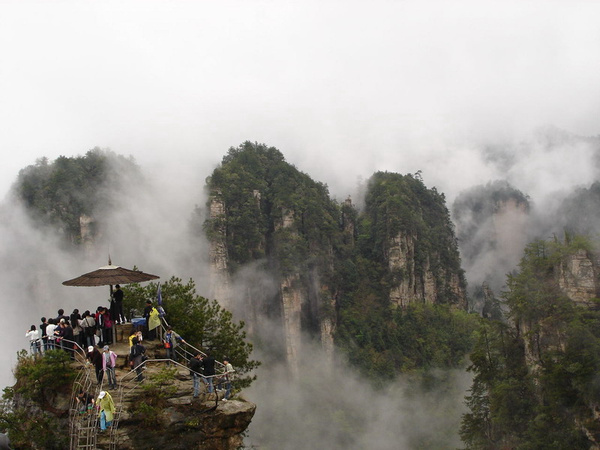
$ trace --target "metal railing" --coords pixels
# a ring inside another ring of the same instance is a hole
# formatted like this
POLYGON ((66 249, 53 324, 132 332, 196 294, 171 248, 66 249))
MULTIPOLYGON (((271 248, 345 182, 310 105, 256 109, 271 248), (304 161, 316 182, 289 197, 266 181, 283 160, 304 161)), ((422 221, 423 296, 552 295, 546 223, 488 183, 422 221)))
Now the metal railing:
MULTIPOLYGON (((70 449, 96 449, 99 429, 99 416, 97 406, 94 402, 92 408, 83 407, 76 400, 77 394, 82 391, 92 396, 95 402, 100 391, 104 390, 104 383, 106 379, 104 374, 100 383, 97 382, 93 364, 88 364, 86 351, 77 342, 63 339, 62 344, 56 344, 54 348, 72 352, 74 361, 80 365, 81 369, 73 383, 72 392, 69 408, 69 423, 70 449)), ((204 352, 185 341, 180 343, 174 347, 175 359, 161 358, 149 358, 120 377, 117 391, 112 395, 116 410, 111 426, 107 428, 108 445, 111 450, 116 450, 118 442, 118 429, 125 401, 145 380, 136 380, 138 374, 136 369, 146 370, 147 365, 161 365, 166 366, 172 364, 179 369, 183 369, 191 375, 196 374, 201 382, 203 393, 208 400, 208 392, 209 380, 212 380, 215 405, 206 411, 212 410, 216 408, 220 399, 217 390, 218 381, 225 375, 225 365, 221 362, 215 360, 216 370, 216 375, 207 375, 192 370, 187 366, 187 362, 199 353, 206 356, 204 352), (183 360, 185 364, 179 361, 183 360)), ((166 329, 161 321, 161 332, 166 332, 166 329)))

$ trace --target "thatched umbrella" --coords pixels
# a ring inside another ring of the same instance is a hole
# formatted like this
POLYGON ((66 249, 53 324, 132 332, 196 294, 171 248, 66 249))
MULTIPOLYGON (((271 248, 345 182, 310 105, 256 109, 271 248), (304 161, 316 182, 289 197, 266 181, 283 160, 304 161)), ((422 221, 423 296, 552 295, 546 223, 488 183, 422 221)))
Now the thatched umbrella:
POLYGON ((160 278, 158 276, 134 270, 127 269, 119 266, 107 265, 73 279, 65 281, 61 284, 68 286, 100 286, 133 283, 147 281, 160 278))
MULTIPOLYGON (((121 284, 134 283, 158 279, 159 276, 112 265, 109 258, 109 265, 103 267, 70 280, 65 281, 61 284, 68 286, 82 286, 89 287, 110 285, 110 296, 112 299, 113 289, 113 285, 121 284)), ((116 340, 116 331, 113 327, 113 340, 116 340)))

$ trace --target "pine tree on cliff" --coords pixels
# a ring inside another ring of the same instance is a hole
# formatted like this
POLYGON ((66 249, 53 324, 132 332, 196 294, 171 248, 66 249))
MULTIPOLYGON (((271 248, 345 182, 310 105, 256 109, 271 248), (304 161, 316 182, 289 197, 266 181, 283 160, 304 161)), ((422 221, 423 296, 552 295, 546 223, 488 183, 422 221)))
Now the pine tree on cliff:
POLYGON ((478 341, 471 355, 472 364, 470 369, 474 374, 473 384, 466 403, 471 411, 463 416, 461 435, 468 448, 476 449, 517 448, 560 448, 581 449, 596 448, 600 442, 596 414, 597 405, 600 401, 600 390, 598 386, 598 373, 600 369, 600 316, 596 307, 598 299, 591 298, 591 306, 577 303, 567 296, 561 287, 558 278, 562 265, 580 251, 589 252, 590 244, 579 237, 564 243, 540 241, 533 242, 526 248, 517 272, 508 276, 508 289, 504 295, 509 322, 482 320, 478 341))
MULTIPOLYGON (((286 162, 278 149, 261 144, 247 142, 236 148, 231 148, 221 164, 207 181, 212 196, 221 202, 223 213, 206 221, 205 229, 210 239, 222 239, 226 247, 228 272, 234 274, 251 261, 263 261, 263 268, 280 281, 281 289, 266 309, 272 315, 281 313, 285 326, 291 329, 298 320, 294 314, 300 313, 303 330, 315 333, 325 316, 334 317, 335 341, 349 352, 351 360, 375 377, 388 376, 413 367, 456 366, 470 347, 469 335, 472 326, 464 315, 446 306, 466 308, 465 283, 452 226, 443 195, 425 186, 419 176, 378 173, 370 179, 365 211, 360 213, 348 203, 340 205, 330 198, 326 186, 315 181, 286 162), (423 338, 438 351, 425 355, 417 348, 423 344, 423 338), (407 262, 404 266, 392 264, 392 252, 407 262), (411 249, 400 248, 401 236, 411 249), (290 290, 298 294, 291 300, 285 297, 290 290), (392 293, 403 301, 391 301, 392 293), (292 302, 301 300, 300 310, 292 302)), ((288 343, 288 357, 295 351, 288 343)), ((258 299, 249 299, 243 303, 252 303, 258 299)))
POLYGON ((82 233, 80 220, 84 216, 90 217, 93 224, 97 224, 102 212, 110 208, 115 197, 109 194, 109 187, 113 193, 118 193, 123 187, 123 180, 141 179, 140 169, 131 158, 126 158, 110 151, 94 148, 83 156, 71 157, 61 156, 51 162, 46 158, 40 158, 36 163, 21 170, 15 183, 12 188, 12 193, 21 200, 32 217, 42 226, 52 226, 59 229, 68 241, 77 244, 81 243, 82 233))

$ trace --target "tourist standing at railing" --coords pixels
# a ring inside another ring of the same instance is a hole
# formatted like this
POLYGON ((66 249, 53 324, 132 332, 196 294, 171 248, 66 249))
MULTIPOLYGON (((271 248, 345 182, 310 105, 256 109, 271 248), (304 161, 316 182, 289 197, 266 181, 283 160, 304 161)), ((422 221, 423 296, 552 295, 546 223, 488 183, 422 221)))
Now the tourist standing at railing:
POLYGON ((202 358, 202 354, 198 352, 194 357, 190 358, 188 365, 189 369, 193 379, 193 397, 196 398, 199 396, 199 381, 202 374, 203 367, 202 358))
POLYGON ((55 320, 55 324, 59 324, 61 319, 65 319, 66 321, 70 320, 68 316, 64 314, 64 309, 59 309, 57 313, 58 314, 55 320))
POLYGON ((95 313, 94 312, 94 317, 96 324, 96 335, 99 339, 97 344, 100 346, 104 345, 103 337, 102 324, 103 317, 102 316, 103 307, 102 306, 98 306, 95 313))
POLYGON ((211 393, 214 391, 213 380, 215 373, 215 358, 209 353, 211 352, 206 352, 206 356, 203 359, 203 372, 207 382, 208 386, 208 392, 211 393))
POLYGON ((101 346, 112 344, 112 321, 108 309, 103 307, 99 307, 96 322, 97 320, 97 325, 101 332, 99 346, 103 347, 101 346))
POLYGON ((103 371, 108 375, 108 380, 109 388, 116 389, 117 387, 115 371, 116 362, 117 358, 117 354, 110 350, 108 346, 104 346, 103 351, 102 357, 103 361, 103 371))
POLYGON ((65 324, 65 319, 60 319, 60 320, 57 324, 57 326, 54 331, 56 346, 60 348, 61 349, 63 349, 63 338, 64 332, 65 334, 64 327, 61 325, 65 324))
POLYGON ((40 334, 35 325, 31 325, 30 329, 26 332, 26 336, 30 341, 30 348, 31 354, 36 355, 41 353, 40 334))
MULTIPOLYGON (((172 326, 168 326, 166 332, 162 341, 164 347, 166 351, 166 359, 176 361, 175 349, 179 344, 179 342, 186 343, 186 342, 179 334, 172 330, 172 326)), ((166 363, 169 365, 169 362, 166 363)))
POLYGON ((70 316, 70 324, 73 331, 74 340, 80 347, 84 348, 85 345, 84 338, 82 331, 83 331, 80 323, 81 319, 81 316, 78 309, 74 309, 70 316))
POLYGON ((41 320, 40 331, 42 347, 43 352, 47 351, 47 341, 48 343, 47 329, 48 323, 46 317, 43 317, 39 320, 41 320))
POLYGON ((74 340, 73 329, 65 319, 61 319, 60 325, 55 334, 58 333, 61 339, 61 348, 65 351, 69 353, 70 359, 75 359, 74 352, 74 340))
POLYGON ((48 324, 46 328, 47 340, 47 350, 51 350, 55 349, 55 345, 56 335, 55 337, 56 324, 55 319, 48 319, 48 324))
POLYGON ((221 385, 224 380, 226 391, 225 395, 223 399, 225 402, 229 399, 231 392, 231 378, 233 373, 235 372, 232 365, 230 364, 229 357, 224 357, 223 362, 225 366, 225 371, 219 380, 218 389, 221 389, 221 385))
POLYGON ((89 310, 85 310, 81 323, 82 327, 84 331, 85 339, 85 345, 90 346, 95 346, 96 326, 96 322, 94 317, 90 314, 89 310))
POLYGON ((97 402, 99 409, 100 424, 100 428, 102 432, 106 430, 112 423, 116 409, 114 403, 113 399, 109 393, 105 391, 100 391, 97 402))

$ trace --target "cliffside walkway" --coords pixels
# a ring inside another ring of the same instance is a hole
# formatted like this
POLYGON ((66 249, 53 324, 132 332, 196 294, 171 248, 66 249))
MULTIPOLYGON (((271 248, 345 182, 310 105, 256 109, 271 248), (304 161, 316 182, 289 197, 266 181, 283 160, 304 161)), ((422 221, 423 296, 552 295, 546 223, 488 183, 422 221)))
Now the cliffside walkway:
MULTIPOLYGON (((70 450, 103 448, 118 449, 119 435, 118 431, 119 423, 125 412, 125 406, 129 404, 135 392, 145 382, 136 380, 136 367, 130 368, 125 362, 116 370, 118 389, 110 390, 105 387, 108 378, 104 376, 101 383, 97 383, 94 366, 87 361, 86 352, 80 346, 73 342, 74 346, 75 361, 82 368, 73 384, 69 413, 70 450), (100 430, 98 409, 94 408, 82 410, 75 398, 80 391, 91 394, 96 401, 101 390, 109 392, 113 399, 116 411, 111 425, 103 434, 100 430)), ((188 343, 182 343, 175 348, 177 361, 163 358, 150 358, 140 365, 144 371, 144 375, 155 373, 168 366, 174 367, 180 375, 189 376, 190 370, 187 366, 187 361, 198 353, 205 354, 188 343), (186 364, 178 362, 183 360, 186 364)), ((216 382, 214 393, 210 394, 205 390, 209 378, 217 379, 223 376, 224 364, 216 361, 216 375, 209 377, 198 374, 204 382, 200 382, 201 394, 205 400, 215 400, 215 406, 207 410, 215 409, 224 394, 216 391, 216 382)), ((120 359, 127 361, 129 348, 128 342, 112 344, 111 350, 117 350, 120 359), (126 356, 122 353, 125 348, 127 352, 126 356)), ((160 339, 151 343, 154 348, 148 348, 147 354, 151 353, 164 352, 160 339)), ((193 386, 190 380, 186 384, 191 392, 193 386)))

